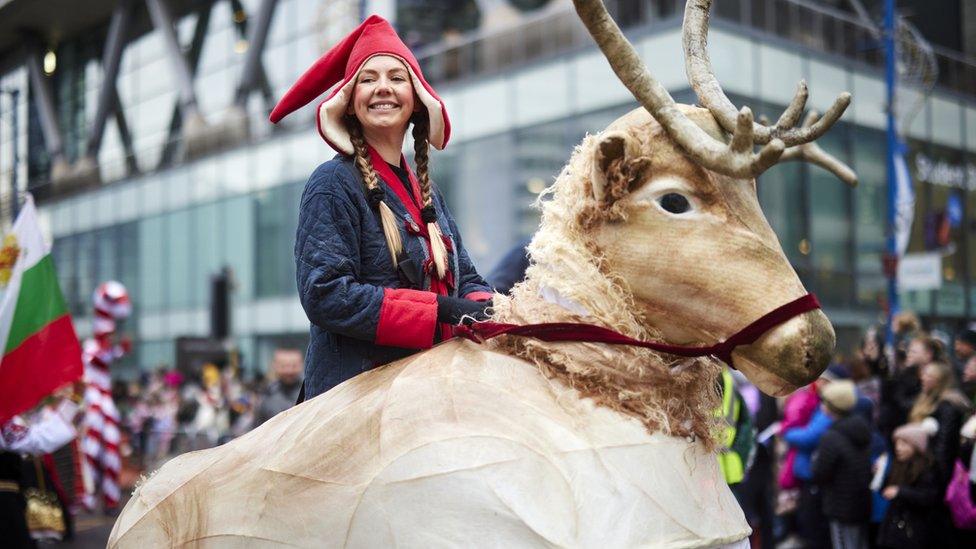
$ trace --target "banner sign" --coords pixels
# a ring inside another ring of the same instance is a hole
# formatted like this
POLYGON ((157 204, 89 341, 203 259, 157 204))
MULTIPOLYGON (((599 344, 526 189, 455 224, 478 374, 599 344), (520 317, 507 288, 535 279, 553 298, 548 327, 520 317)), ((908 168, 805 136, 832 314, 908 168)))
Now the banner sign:
POLYGON ((932 253, 917 253, 907 254, 901 258, 898 264, 898 285, 901 292, 913 290, 929 290, 942 288, 942 258, 939 252, 932 253))

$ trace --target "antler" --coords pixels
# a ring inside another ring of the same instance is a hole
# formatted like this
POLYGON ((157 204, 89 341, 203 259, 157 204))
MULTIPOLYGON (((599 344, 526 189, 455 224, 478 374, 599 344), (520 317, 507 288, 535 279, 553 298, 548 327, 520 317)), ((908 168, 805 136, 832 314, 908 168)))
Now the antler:
MULTIPOLYGON (((682 31, 682 40, 685 53, 686 72, 690 83, 702 105, 710 111, 723 129, 731 133, 738 127, 737 110, 725 94, 714 75, 707 51, 707 36, 709 25, 709 11, 713 0, 687 0, 682 31)), ((811 126, 795 127, 804 109, 808 96, 807 83, 802 79, 791 103, 774 126, 755 124, 752 131, 756 144, 766 144, 778 138, 788 147, 811 142, 824 134, 842 115, 850 103, 851 97, 847 92, 841 93, 822 118, 811 126)))
MULTIPOLYGON (((856 186, 858 181, 856 173, 840 160, 826 152, 815 143, 810 142, 787 148, 779 159, 780 162, 791 161, 806 161, 819 166, 832 173, 850 186, 856 186)), ((819 114, 814 111, 810 111, 801 127, 806 128, 812 127, 818 122, 819 114)))
MULTIPOLYGON (((585 0, 574 0, 576 11, 607 59, 620 80, 687 154, 707 169, 737 178, 753 178, 777 162, 786 147, 781 139, 771 136, 764 141, 764 145, 758 153, 752 152, 757 139, 756 128, 763 128, 754 123, 751 111, 747 106, 736 112, 731 129, 724 128, 733 134, 731 142, 727 144, 712 137, 682 113, 669 93, 650 73, 631 44, 623 35, 601 1, 585 0)), ((802 109, 802 103, 794 111, 791 117, 797 118, 802 109)))

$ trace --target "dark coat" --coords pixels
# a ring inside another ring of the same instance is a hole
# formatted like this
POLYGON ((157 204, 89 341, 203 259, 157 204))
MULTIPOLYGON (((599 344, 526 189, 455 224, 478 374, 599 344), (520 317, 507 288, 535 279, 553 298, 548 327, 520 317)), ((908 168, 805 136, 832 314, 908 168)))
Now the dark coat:
MULTIPOLYGON (((386 203, 403 224, 401 235, 404 249, 397 268, 393 267, 378 213, 367 201, 361 176, 351 157, 339 155, 317 168, 309 178, 302 197, 295 246, 298 292, 301 303, 311 323, 310 340, 305 363, 305 398, 309 399, 366 370, 404 357, 432 344, 432 337, 436 332, 436 300, 430 291, 431 279, 425 268, 429 266, 427 240, 417 232, 421 219, 413 219, 386 181, 386 203)), ((439 225, 446 238, 449 254, 449 294, 456 298, 491 290, 475 269, 463 245, 457 228, 440 192, 434 187, 434 200, 439 225)))
POLYGON ((871 497, 869 486, 871 479, 871 434, 869 424, 859 415, 853 414, 846 417, 836 420, 822 437, 812 462, 812 481, 822 488, 823 515, 831 519, 847 523, 867 523, 870 517, 871 497))
MULTIPOLYGON (((935 475, 940 496, 944 494, 952 475, 955 463, 961 453, 961 441, 960 432, 966 413, 963 407, 966 403, 941 400, 931 415, 939 424, 938 431, 930 438, 930 446, 934 460, 935 475)), ((938 525, 934 542, 940 546, 949 548, 956 547, 972 547, 960 544, 965 532, 954 527, 948 507, 941 502, 933 509, 932 524, 938 525)))
POLYGON ((295 405, 300 392, 302 381, 300 380, 290 385, 284 384, 279 380, 272 383, 266 390, 262 396, 260 403, 255 413, 254 422, 255 427, 262 424, 274 416, 286 410, 295 405))
POLYGON ((891 377, 883 378, 881 389, 881 404, 879 422, 879 427, 886 440, 890 440, 892 432, 898 427, 906 423, 910 411, 917 397, 921 391, 921 385, 919 377, 919 370, 917 366, 909 366, 894 373, 891 377))
POLYGON ((955 404, 946 400, 941 400, 931 415, 938 423, 938 429, 930 441, 930 447, 935 463, 939 485, 943 489, 947 486, 952 474, 955 461, 959 455, 961 439, 959 434, 964 420, 965 412, 959 404, 955 404))
POLYGON ((937 532, 933 531, 933 509, 940 506, 940 495, 935 470, 929 467, 912 484, 899 486, 898 494, 891 502, 884 519, 879 527, 878 542, 879 547, 903 548, 910 549, 931 547, 937 532))
POLYGON ((532 239, 526 238, 521 240, 505 254, 488 276, 488 280, 498 293, 509 294, 514 285, 524 280, 526 271, 529 266, 529 261, 527 247, 532 239))

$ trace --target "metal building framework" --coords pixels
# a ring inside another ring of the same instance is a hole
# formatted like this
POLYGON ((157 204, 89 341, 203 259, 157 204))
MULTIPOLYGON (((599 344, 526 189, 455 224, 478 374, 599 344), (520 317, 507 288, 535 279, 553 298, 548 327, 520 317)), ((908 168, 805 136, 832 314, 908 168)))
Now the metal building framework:
POLYGON ((34 100, 46 149, 51 162, 50 178, 54 193, 60 194, 99 185, 102 181, 97 159, 109 119, 114 118, 125 151, 127 172, 131 175, 138 172, 132 134, 127 122, 117 87, 122 55, 133 36, 133 21, 141 9, 147 10, 152 27, 162 38, 165 55, 172 69, 178 94, 170 119, 167 138, 157 168, 174 163, 181 153, 187 159, 245 141, 250 137, 245 104, 254 92, 260 93, 268 110, 273 103, 273 92, 262 62, 262 57, 278 2, 274 0, 260 0, 252 16, 247 14, 240 0, 210 0, 194 3, 190 13, 198 15, 189 47, 181 46, 176 31, 172 0, 119 0, 112 11, 101 59, 103 77, 98 94, 94 118, 88 127, 83 154, 71 164, 67 157, 50 79, 45 74, 41 63, 47 47, 37 34, 24 33, 22 58, 29 74, 30 95, 34 100), (213 8, 221 1, 229 2, 238 36, 247 41, 248 47, 231 107, 220 122, 207 121, 200 109, 194 84, 213 8))

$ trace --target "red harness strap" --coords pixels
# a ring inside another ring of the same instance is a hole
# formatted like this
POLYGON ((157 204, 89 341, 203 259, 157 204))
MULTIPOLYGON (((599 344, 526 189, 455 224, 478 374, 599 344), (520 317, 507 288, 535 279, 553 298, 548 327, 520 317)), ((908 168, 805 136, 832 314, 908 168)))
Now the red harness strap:
POLYGON ((794 317, 822 307, 814 294, 807 294, 775 309, 753 322, 724 341, 708 346, 682 346, 656 342, 638 340, 609 329, 595 325, 572 323, 548 323, 525 325, 517 325, 487 321, 455 326, 453 335, 467 338, 478 343, 504 334, 525 337, 529 337, 550 342, 584 342, 628 345, 646 348, 678 356, 689 357, 714 356, 734 368, 731 353, 738 346, 752 344, 766 332, 794 317))

